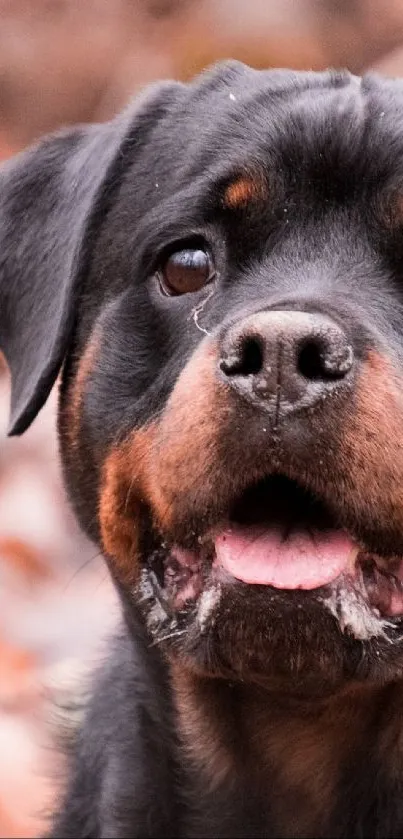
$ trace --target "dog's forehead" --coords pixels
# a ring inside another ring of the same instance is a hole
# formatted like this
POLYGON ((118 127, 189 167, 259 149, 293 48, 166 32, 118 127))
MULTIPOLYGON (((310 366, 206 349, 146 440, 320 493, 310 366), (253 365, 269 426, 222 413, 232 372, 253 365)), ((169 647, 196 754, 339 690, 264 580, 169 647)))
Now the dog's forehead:
POLYGON ((328 72, 256 71, 233 64, 219 67, 192 83, 181 87, 177 97, 155 123, 150 142, 138 160, 145 192, 152 192, 152 204, 196 182, 202 190, 234 171, 256 164, 263 168, 288 170, 322 160, 323 167, 346 161, 360 179, 366 179, 368 174, 381 178, 403 172, 403 83, 371 76, 360 78, 345 72, 328 72), (147 183, 144 174, 144 164, 148 178, 147 183))
MULTIPOLYGON (((140 121, 134 113, 129 142, 121 156, 122 173, 96 241, 93 263, 99 297, 115 288, 120 289, 135 276, 147 276, 164 248, 195 235, 224 237, 233 259, 242 250, 241 259, 267 251, 269 225, 281 216, 277 239, 286 242, 297 236, 295 251, 299 253, 301 237, 308 242, 308 227, 313 245, 318 240, 315 224, 328 224, 326 235, 334 242, 333 205, 354 209, 354 224, 360 243, 365 242, 361 232, 378 217, 378 198, 394 199, 403 189, 403 83, 372 77, 359 79, 347 73, 303 73, 287 71, 256 71, 230 64, 230 70, 221 68, 192 83, 165 87, 155 100, 145 104, 140 121)), ((350 236, 351 220, 343 226, 343 237, 350 236)), ((397 199, 397 216, 391 221, 401 223, 400 203, 397 199)))

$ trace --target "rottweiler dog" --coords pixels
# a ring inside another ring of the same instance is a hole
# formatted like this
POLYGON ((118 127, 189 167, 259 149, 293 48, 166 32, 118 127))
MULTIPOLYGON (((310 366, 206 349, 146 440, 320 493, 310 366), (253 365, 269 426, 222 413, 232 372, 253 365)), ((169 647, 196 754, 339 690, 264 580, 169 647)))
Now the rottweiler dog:
POLYGON ((103 552, 120 596, 123 627, 98 675, 71 753, 69 776, 50 829, 51 837, 403 837, 403 82, 340 72, 257 71, 232 62, 218 65, 187 85, 170 81, 153 87, 110 123, 64 130, 5 164, 0 171, 0 342, 12 374, 10 434, 21 434, 39 411, 62 368, 58 425, 65 483, 82 528, 103 552))

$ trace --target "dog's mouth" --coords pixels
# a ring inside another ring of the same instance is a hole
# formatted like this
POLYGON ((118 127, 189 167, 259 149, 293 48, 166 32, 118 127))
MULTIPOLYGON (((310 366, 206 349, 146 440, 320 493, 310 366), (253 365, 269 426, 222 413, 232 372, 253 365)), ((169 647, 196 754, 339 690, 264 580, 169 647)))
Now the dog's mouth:
POLYGON ((227 519, 207 533, 196 535, 190 548, 176 545, 152 551, 148 564, 165 605, 171 614, 190 607, 209 594, 211 599, 218 587, 235 585, 261 587, 285 593, 297 592, 321 598, 345 627, 349 622, 346 606, 355 612, 356 636, 364 629, 364 634, 377 634, 373 627, 377 622, 403 618, 403 558, 394 556, 385 558, 370 552, 342 527, 325 502, 287 477, 278 475, 269 477, 244 491, 229 508, 227 519), (357 615, 361 611, 367 615, 364 623, 357 615))

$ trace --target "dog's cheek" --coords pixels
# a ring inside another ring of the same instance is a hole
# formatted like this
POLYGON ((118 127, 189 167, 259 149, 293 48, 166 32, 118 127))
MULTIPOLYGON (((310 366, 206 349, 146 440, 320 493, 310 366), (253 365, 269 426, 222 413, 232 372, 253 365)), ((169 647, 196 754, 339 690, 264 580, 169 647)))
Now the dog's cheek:
POLYGON ((133 432, 122 444, 112 447, 106 458, 102 469, 99 492, 98 513, 102 546, 113 565, 116 575, 125 586, 131 589, 139 581, 140 565, 140 547, 141 529, 149 504, 145 491, 150 458, 155 438, 155 423, 133 432))
POLYGON ((158 521, 165 530, 174 529, 178 523, 191 520, 196 510, 199 517, 210 507, 212 497, 217 497, 220 491, 219 480, 226 481, 226 475, 220 468, 219 438, 228 415, 228 406, 226 397, 217 385, 216 374, 216 347, 207 339, 194 354, 180 375, 159 421, 147 487, 158 521))
POLYGON ((93 372, 101 351, 102 335, 99 327, 96 327, 92 332, 83 352, 80 360, 76 368, 74 376, 72 380, 68 385, 62 407, 62 418, 64 433, 68 447, 73 451, 79 449, 81 427, 82 429, 83 409, 88 382, 93 372))
MULTIPOLYGON (((63 456, 70 493, 81 523, 92 538, 99 542, 113 564, 117 575, 125 585, 132 587, 138 581, 141 527, 150 520, 158 530, 174 539, 178 523, 187 527, 194 512, 198 516, 209 509, 212 497, 218 498, 230 471, 220 468, 219 438, 228 416, 228 394, 216 378, 217 348, 209 338, 205 340, 182 371, 166 405, 161 407, 159 417, 134 430, 120 444, 111 444, 108 439, 109 429, 98 433, 95 394, 99 392, 99 375, 105 365, 104 334, 98 322, 91 334, 72 377, 68 380, 62 401, 60 419, 63 456)), ((116 420, 110 426, 117 430, 116 420)), ((103 403, 98 409, 106 410, 103 403)))
POLYGON ((400 535, 403 545, 403 380, 389 360, 371 350, 361 373, 354 393, 346 409, 341 438, 339 465, 341 481, 353 505, 364 510, 367 518, 383 528, 387 522, 388 529, 400 535))
POLYGON ((104 461, 99 492, 99 521, 103 548, 114 563, 119 577, 131 587, 138 579, 141 529, 147 516, 157 530, 174 541, 182 522, 187 527, 194 511, 199 515, 210 507, 211 497, 219 493, 220 471, 216 469, 219 462, 218 443, 219 390, 215 380, 215 349, 207 343, 201 351, 197 351, 191 361, 183 370, 165 407, 158 418, 135 430, 119 445, 112 447, 104 461))
POLYGON ((198 437, 189 436, 190 415, 169 412, 168 416, 135 430, 121 444, 113 446, 106 456, 101 472, 98 511, 102 546, 113 565, 117 575, 125 586, 132 588, 139 580, 140 567, 141 537, 144 526, 148 526, 151 521, 155 529, 173 538, 173 530, 178 520, 187 516, 186 501, 194 492, 194 486, 200 484, 205 491, 206 447, 198 437))
POLYGON ((96 445, 88 431, 86 420, 86 401, 92 378, 102 352, 102 334, 98 327, 92 330, 84 347, 66 359, 60 389, 58 424, 61 456, 66 487, 72 504, 82 528, 93 541, 98 542, 99 534, 97 525, 96 504, 99 469, 98 464, 102 457, 102 451, 96 451, 96 445))

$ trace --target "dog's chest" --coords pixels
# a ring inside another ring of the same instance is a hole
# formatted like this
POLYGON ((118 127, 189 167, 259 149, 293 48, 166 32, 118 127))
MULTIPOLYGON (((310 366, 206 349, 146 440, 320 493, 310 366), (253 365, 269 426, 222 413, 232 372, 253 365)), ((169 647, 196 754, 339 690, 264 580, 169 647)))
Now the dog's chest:
MULTIPOLYGON (((186 695, 187 743, 186 753, 201 770, 197 782, 193 780, 184 832, 185 837, 279 837, 304 839, 308 837, 331 837, 335 839, 390 836, 403 837, 403 758, 401 740, 400 692, 382 690, 371 692, 358 690, 352 695, 327 703, 313 713, 291 713, 260 699, 239 705, 231 691, 231 700, 220 706, 215 694, 215 714, 211 714, 214 693, 208 688, 208 703, 201 702, 201 691, 194 706, 186 695)), ((182 704, 182 723, 185 708, 182 704)), ((192 690, 193 701, 197 692, 192 690)))

